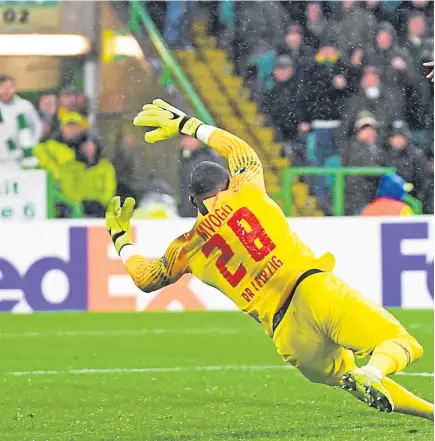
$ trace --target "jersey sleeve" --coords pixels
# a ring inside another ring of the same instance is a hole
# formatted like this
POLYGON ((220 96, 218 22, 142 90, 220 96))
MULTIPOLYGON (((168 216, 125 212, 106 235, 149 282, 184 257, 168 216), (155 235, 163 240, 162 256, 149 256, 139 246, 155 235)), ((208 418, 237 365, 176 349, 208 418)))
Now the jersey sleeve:
POLYGON ((255 152, 246 142, 224 130, 210 126, 204 125, 198 129, 198 138, 202 141, 206 143, 218 153, 226 158, 228 162, 230 171, 232 178, 230 184, 230 188, 235 188, 247 183, 254 184, 264 189, 264 185, 263 168, 260 160, 258 156, 255 152))
POLYGON ((186 241, 186 235, 183 235, 172 242, 167 249, 163 257, 153 260, 149 260, 139 254, 133 254, 128 257, 125 262, 125 266, 135 285, 145 292, 152 292, 162 288, 175 282, 184 274, 190 272, 187 258, 187 254, 184 248, 186 241))

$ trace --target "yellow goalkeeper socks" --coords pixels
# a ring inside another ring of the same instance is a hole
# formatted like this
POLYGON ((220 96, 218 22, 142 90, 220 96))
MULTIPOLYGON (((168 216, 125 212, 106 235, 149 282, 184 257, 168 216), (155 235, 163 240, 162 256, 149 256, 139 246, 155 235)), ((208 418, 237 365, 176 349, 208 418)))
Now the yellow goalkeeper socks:
POLYGON ((394 404, 394 412, 416 416, 428 419, 434 422, 434 405, 416 396, 389 378, 384 378, 382 381, 384 386, 389 392, 394 404))
POLYGON ((411 363, 422 357, 423 350, 420 344, 412 336, 408 335, 400 338, 385 341, 376 347, 369 361, 368 366, 372 368, 376 369, 385 375, 388 375, 399 372, 405 368, 411 363))

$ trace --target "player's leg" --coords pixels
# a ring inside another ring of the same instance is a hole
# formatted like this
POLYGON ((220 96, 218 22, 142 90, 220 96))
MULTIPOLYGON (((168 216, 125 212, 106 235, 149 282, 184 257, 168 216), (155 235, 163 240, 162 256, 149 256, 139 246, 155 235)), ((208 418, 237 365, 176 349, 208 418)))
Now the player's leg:
POLYGON ((420 398, 398 384, 390 378, 384 376, 382 382, 390 394, 391 397, 394 404, 394 411, 400 413, 416 416, 419 416, 434 421, 434 405, 420 398))
POLYGON ((361 369, 354 369, 344 376, 345 385, 362 398, 368 401, 371 406, 381 410, 398 412, 433 419, 433 404, 419 398, 390 379, 386 379, 386 375, 397 373, 422 356, 423 350, 421 346, 390 313, 381 307, 366 299, 338 278, 332 275, 325 277, 325 282, 335 287, 336 296, 331 295, 330 314, 326 331, 334 342, 355 352, 361 357, 372 354, 367 366, 361 369))
POLYGON ((284 359, 295 367, 308 379, 313 382, 336 386, 342 386, 342 376, 348 371, 356 368, 353 352, 340 346, 331 340, 322 329, 322 324, 326 319, 329 309, 329 303, 320 290, 313 296, 311 292, 307 292, 305 288, 309 279, 317 277, 319 275, 312 275, 300 284, 286 314, 274 332, 273 339, 279 353, 284 359))

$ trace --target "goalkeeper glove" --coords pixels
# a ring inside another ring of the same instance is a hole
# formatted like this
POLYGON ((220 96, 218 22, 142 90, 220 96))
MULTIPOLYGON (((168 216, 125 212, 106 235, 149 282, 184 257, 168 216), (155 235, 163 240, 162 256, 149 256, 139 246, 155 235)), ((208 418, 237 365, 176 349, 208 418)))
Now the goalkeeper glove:
POLYGON ((120 197, 118 196, 112 198, 107 207, 106 214, 106 228, 111 236, 113 242, 118 255, 120 254, 122 248, 126 245, 130 245, 132 244, 130 232, 130 220, 132 216, 135 204, 135 199, 131 197, 126 198, 122 207, 120 203, 120 197))
POLYGON ((143 105, 143 110, 134 118, 133 123, 136 126, 155 127, 155 129, 145 134, 145 141, 151 143, 164 140, 172 137, 179 133, 194 137, 198 128, 203 122, 193 117, 188 117, 185 113, 179 110, 160 99, 155 99, 152 104, 143 105))

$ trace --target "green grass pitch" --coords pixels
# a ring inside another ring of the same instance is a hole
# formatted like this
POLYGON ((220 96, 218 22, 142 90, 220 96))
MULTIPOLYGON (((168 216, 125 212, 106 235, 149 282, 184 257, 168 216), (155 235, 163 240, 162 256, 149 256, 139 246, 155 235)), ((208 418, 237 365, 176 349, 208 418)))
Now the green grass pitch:
MULTIPOLYGON (((252 319, 236 312, 198 312, 194 313, 146 313, 124 314, 58 313, 23 315, 0 315, 0 441, 164 441, 229 440, 416 441, 434 440, 433 428, 429 421, 396 414, 380 414, 357 401, 343 391, 309 383, 295 369, 287 369, 276 353, 272 342, 252 319)), ((392 311, 424 345, 424 357, 406 372, 423 374, 396 376, 397 381, 426 399, 433 400, 433 311, 392 311)))

